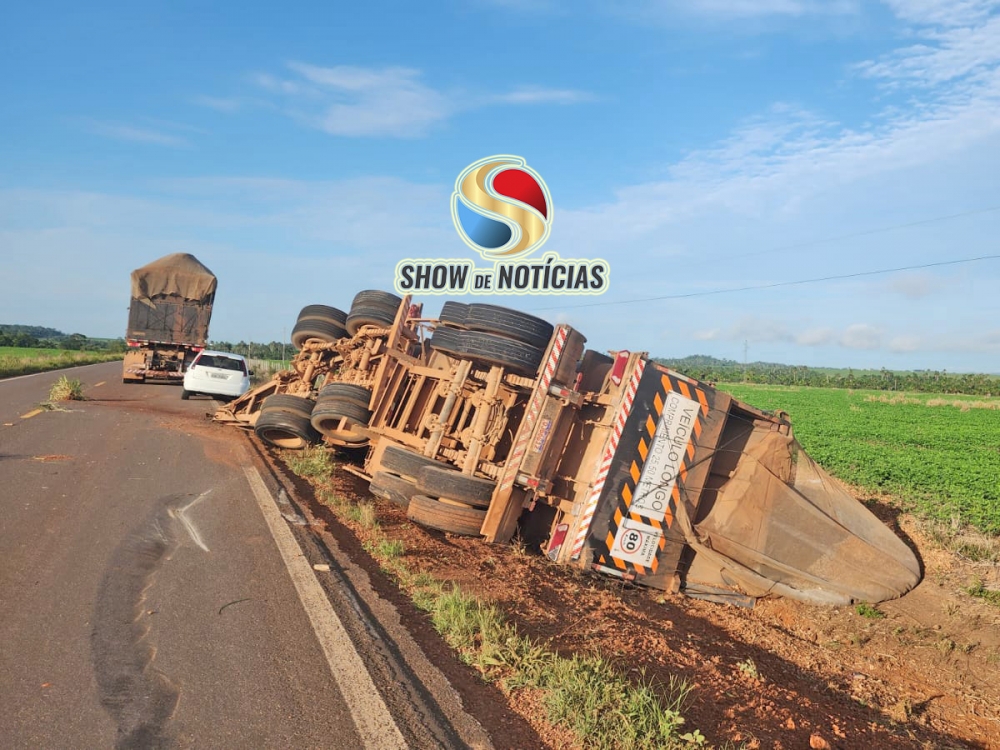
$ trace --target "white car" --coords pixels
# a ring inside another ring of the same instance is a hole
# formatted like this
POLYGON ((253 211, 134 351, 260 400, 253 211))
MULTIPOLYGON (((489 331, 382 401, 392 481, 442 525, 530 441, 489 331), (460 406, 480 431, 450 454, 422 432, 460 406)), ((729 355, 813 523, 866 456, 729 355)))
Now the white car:
POLYGON ((249 370, 245 358, 241 355, 225 352, 203 350, 198 354, 185 373, 181 398, 186 400, 193 394, 201 394, 226 398, 235 398, 247 392, 250 387, 249 370))

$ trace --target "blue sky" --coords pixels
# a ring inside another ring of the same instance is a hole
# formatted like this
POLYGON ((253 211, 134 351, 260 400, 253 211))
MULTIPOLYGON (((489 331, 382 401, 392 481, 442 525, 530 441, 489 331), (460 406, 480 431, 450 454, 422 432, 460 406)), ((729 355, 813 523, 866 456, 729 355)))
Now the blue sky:
MULTIPOLYGON (((1000 254, 1000 2, 988 0, 636 0, 632 2, 454 0, 435 4, 177 3, 30 4, 7 8, 0 44, 0 321, 39 324, 101 337, 123 334, 129 271, 169 252, 192 252, 220 277, 212 338, 270 340, 286 336, 301 305, 320 302, 346 308, 360 288, 392 288, 395 264, 404 257, 473 257, 451 226, 449 199, 455 178, 466 165, 491 154, 518 153, 543 175, 552 194, 556 215, 547 249, 571 258, 604 257, 611 265, 610 289, 602 298, 507 298, 507 303, 580 328, 595 349, 642 349, 663 357, 702 353, 742 360, 745 341, 749 358, 798 364, 1000 372, 1000 263, 996 259, 817 283, 699 296, 686 295, 1000 254)), ((442 299, 430 297, 424 310, 436 313, 442 299)))

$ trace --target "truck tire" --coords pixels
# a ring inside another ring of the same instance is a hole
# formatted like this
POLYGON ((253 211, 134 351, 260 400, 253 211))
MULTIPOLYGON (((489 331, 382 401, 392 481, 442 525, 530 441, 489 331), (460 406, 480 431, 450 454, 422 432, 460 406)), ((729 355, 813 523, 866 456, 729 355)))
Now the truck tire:
POLYGON ((259 438, 265 442, 278 448, 294 450, 302 449, 317 440, 318 436, 312 428, 308 417, 295 413, 278 410, 268 410, 260 414, 254 427, 255 432, 259 438))
POLYGON ((478 508, 488 508, 496 485, 494 481, 471 476, 455 471, 443 470, 437 467, 427 466, 421 470, 417 479, 417 488, 421 494, 452 500, 478 508))
POLYGON ((465 323, 469 304, 451 301, 446 301, 443 305, 439 318, 442 323, 459 328, 466 328, 465 323))
POLYGON ((543 319, 505 307, 479 303, 468 304, 464 325, 470 330, 497 334, 536 347, 544 349, 548 344, 555 328, 543 319))
POLYGON ((400 475, 415 481, 424 467, 441 467, 447 470, 449 466, 398 445, 388 445, 384 451, 381 462, 382 470, 400 475))
POLYGON ((412 497, 407 510, 408 518, 417 524, 444 532, 469 536, 479 536, 486 516, 485 510, 446 503, 425 495, 417 494, 412 497))
POLYGON ((510 371, 528 376, 536 375, 544 354, 543 349, 496 334, 474 331, 460 332, 458 346, 455 352, 458 356, 506 367, 510 371))
POLYGON ((307 318, 297 322, 291 331, 291 343, 300 350, 307 340, 312 338, 321 340, 326 343, 332 343, 349 335, 342 325, 331 320, 315 318, 307 318))
POLYGON ((381 328, 390 327, 395 319, 397 310, 395 308, 366 306, 353 309, 348 319, 347 328, 348 333, 353 336, 364 326, 375 326, 381 328))
POLYGON ((448 354, 455 354, 458 350, 460 346, 460 336, 462 332, 442 326, 436 329, 429 340, 431 347, 448 354))
POLYGON ((372 325, 382 327, 389 327, 394 321, 403 299, 394 294, 376 290, 367 290, 358 293, 353 300, 351 310, 346 319, 346 328, 349 334, 353 336, 365 325, 372 325))
POLYGON ((327 320, 339 324, 343 329, 346 325, 347 313, 330 306, 315 304, 317 305, 307 305, 301 310, 297 318, 297 322, 307 319, 318 319, 327 320))
POLYGON ((314 430, 340 444, 348 447, 361 445, 369 440, 368 435, 355 429, 355 425, 365 427, 369 425, 370 413, 366 407, 351 401, 329 398, 322 401, 318 400, 311 416, 310 422, 314 430))
POLYGON ((392 473, 380 471, 374 474, 370 483, 369 491, 373 495, 388 500, 394 504, 405 509, 407 508, 413 495, 418 494, 416 486, 411 481, 392 473))
POLYGON ((397 309, 402 302, 402 298, 394 293, 377 290, 364 290, 357 293, 352 301, 352 310, 358 306, 388 306, 397 309))
POLYGON ((283 411, 299 415, 309 419, 314 408, 315 402, 310 399, 298 396, 283 394, 274 394, 264 399, 261 409, 262 413, 266 411, 283 411))
POLYGON ((367 409, 371 399, 372 393, 371 389, 361 386, 353 384, 334 382, 336 383, 330 383, 320 389, 316 403, 329 399, 347 401, 360 405, 367 409))

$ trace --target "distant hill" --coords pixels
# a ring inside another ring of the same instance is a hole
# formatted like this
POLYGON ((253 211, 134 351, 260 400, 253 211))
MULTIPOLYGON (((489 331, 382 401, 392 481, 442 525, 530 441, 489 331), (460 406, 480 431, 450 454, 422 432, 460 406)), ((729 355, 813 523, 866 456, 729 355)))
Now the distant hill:
POLYGON ((42 339, 57 340, 65 338, 68 335, 56 329, 39 326, 35 326, 19 324, 0 324, 0 334, 14 335, 23 334, 32 338, 41 340, 42 339))
POLYGON ((126 346, 124 339, 91 339, 80 333, 67 334, 52 328, 19 324, 0 324, 0 347, 33 348, 119 352, 125 350, 126 346))

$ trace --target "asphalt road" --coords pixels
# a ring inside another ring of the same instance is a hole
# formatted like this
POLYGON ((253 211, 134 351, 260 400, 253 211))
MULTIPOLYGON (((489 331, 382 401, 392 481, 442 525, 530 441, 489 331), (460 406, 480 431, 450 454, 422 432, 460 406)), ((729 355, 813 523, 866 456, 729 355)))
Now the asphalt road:
POLYGON ((260 462, 238 430, 208 423, 203 416, 216 405, 206 398, 181 401, 179 387, 121 384, 119 362, 75 368, 69 375, 83 380, 89 400, 66 403, 61 411, 37 410, 59 372, 0 382, 0 745, 6 748, 153 747, 261 747, 490 746, 484 730, 463 712, 453 690, 401 630, 393 610, 329 576, 318 587, 311 563, 332 549, 315 535, 273 481, 253 467, 260 462), (350 646, 345 637, 365 642, 360 657, 350 646))

